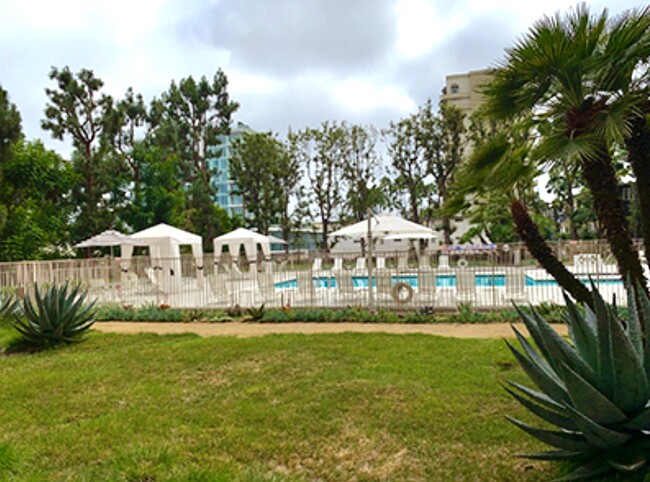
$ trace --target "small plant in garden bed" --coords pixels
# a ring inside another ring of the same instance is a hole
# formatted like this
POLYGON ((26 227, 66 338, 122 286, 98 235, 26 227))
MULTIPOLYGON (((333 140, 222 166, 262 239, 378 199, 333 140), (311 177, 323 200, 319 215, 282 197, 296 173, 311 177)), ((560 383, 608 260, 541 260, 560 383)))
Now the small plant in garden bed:
POLYGON ((86 303, 87 292, 78 285, 72 287, 67 283, 61 286, 53 285, 47 288, 43 293, 36 284, 33 299, 29 295, 24 296, 20 305, 20 312, 15 314, 13 325, 21 335, 23 340, 27 345, 39 347, 51 346, 65 342, 78 341, 95 322, 95 302, 86 303))
POLYGON ((636 303, 632 288, 628 294, 628 315, 623 324, 619 319, 619 313, 606 304, 592 284, 594 310, 587 306, 580 310, 567 296, 565 316, 569 328, 570 342, 560 337, 538 313, 527 314, 522 312, 521 316, 537 348, 515 329, 521 351, 508 344, 515 357, 539 391, 511 381, 506 390, 531 412, 558 430, 551 430, 534 427, 513 418, 509 418, 516 426, 557 450, 526 455, 532 459, 569 461, 578 467, 563 480, 617 480, 642 481, 650 471, 650 340, 643 333, 643 321, 650 322, 650 302, 641 289, 640 307, 636 303))
POLYGON ((246 310, 248 316, 247 320, 257 322, 262 321, 266 313, 265 304, 260 305, 262 306, 256 307, 251 307, 246 310))

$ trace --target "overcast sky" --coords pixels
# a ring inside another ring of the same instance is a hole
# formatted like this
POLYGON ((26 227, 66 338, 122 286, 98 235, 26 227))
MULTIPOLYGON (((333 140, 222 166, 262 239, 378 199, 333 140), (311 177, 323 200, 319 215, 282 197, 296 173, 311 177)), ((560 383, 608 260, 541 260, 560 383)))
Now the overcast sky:
MULTIPOLYGON (((503 52, 542 15, 570 9, 575 3, 556 0, 183 0, 0 0, 0 83, 22 114, 24 130, 28 138, 40 138, 63 154, 70 151, 69 143, 54 141, 39 127, 46 101, 44 89, 51 85, 47 75, 51 66, 92 69, 105 83, 105 91, 119 99, 130 85, 148 101, 165 91, 172 80, 190 76, 211 76, 221 67, 229 77, 231 97, 242 105, 234 117, 261 131, 274 131, 283 136, 289 127, 296 129, 318 125, 325 120, 344 120, 383 127, 416 109, 429 97, 437 101, 446 75, 494 66, 503 56, 503 52)), ((613 15, 642 4, 638 1, 614 0, 588 2, 596 12, 607 6, 613 15)))

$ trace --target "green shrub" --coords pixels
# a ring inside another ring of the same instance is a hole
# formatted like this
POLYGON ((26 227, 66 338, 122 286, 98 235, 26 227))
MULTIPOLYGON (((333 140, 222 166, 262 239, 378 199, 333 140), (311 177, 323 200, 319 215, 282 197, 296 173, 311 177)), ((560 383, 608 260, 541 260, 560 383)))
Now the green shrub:
POLYGON ((266 311, 265 306, 265 304, 263 304, 259 307, 251 307, 246 310, 246 312, 248 315, 248 319, 251 321, 257 322, 261 321, 264 317, 266 311))
MULTIPOLYGON (((535 344, 536 348, 519 332, 515 331, 521 350, 507 344, 518 361, 538 390, 513 382, 505 389, 526 408, 556 429, 537 428, 513 418, 508 418, 517 426, 556 450, 526 455, 533 459, 569 461, 578 467, 565 480, 642 480, 650 468, 650 338, 644 337, 632 289, 628 295, 629 314, 623 325, 614 309, 607 305, 593 285, 594 310, 586 306, 581 310, 566 296, 567 307, 564 314, 569 328, 569 342, 559 336, 539 313, 519 313, 535 344)), ((650 322, 650 301, 643 294, 640 310, 646 323, 650 322)))
POLYGON ((87 292, 78 285, 72 287, 67 283, 61 286, 51 285, 43 294, 36 284, 33 299, 27 295, 23 297, 21 305, 21 312, 16 314, 13 325, 28 345, 39 346, 50 346, 65 342, 78 341, 94 323, 95 309, 95 302, 86 303, 87 292))
POLYGON ((137 312, 130 306, 123 306, 111 304, 107 304, 99 307, 97 311, 96 318, 97 321, 134 321, 137 312))

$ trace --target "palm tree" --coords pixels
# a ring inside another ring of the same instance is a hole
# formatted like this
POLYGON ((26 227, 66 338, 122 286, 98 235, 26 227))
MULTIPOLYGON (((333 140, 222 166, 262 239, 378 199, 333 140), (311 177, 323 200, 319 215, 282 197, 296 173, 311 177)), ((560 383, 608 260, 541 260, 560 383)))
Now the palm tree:
POLYGON ((522 126, 508 128, 509 135, 505 135, 505 129, 492 135, 490 139, 478 143, 473 154, 459 174, 453 187, 454 197, 447 205, 447 209, 452 212, 457 211, 462 208, 468 198, 490 202, 495 192, 501 200, 503 194, 508 200, 508 205, 517 233, 531 254, 549 274, 553 276, 561 287, 579 302, 591 305, 592 301, 589 291, 564 265, 555 255, 543 236, 528 210, 525 199, 533 187, 535 178, 538 173, 531 156, 531 143, 525 139, 527 129, 522 126))
POLYGON ((611 21, 606 10, 599 15, 591 15, 584 3, 563 18, 559 14, 543 18, 534 25, 526 36, 507 52, 506 60, 495 72, 495 81, 486 89, 488 114, 496 118, 508 118, 526 116, 549 126, 540 136, 534 157, 544 160, 563 158, 577 162, 586 183, 592 194, 595 211, 625 280, 631 279, 645 289, 646 284, 638 255, 634 248, 618 190, 618 180, 612 164, 611 148, 615 145, 622 145, 630 134, 632 121, 639 116, 640 109, 647 100, 638 89, 633 89, 635 70, 645 62, 648 56, 648 31, 650 27, 649 8, 630 11, 611 21))

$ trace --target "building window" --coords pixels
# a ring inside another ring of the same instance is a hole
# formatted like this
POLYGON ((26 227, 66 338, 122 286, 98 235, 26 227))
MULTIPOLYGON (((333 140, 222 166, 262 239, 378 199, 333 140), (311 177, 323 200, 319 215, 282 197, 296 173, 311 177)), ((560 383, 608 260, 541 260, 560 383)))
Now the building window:
POLYGON ((450 86, 450 90, 451 94, 455 94, 459 92, 459 85, 455 83, 450 86))

